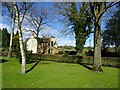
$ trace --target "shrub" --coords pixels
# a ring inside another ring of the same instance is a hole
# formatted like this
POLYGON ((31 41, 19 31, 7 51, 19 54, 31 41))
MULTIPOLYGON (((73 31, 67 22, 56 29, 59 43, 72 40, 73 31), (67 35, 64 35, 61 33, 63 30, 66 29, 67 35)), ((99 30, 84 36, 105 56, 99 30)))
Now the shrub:
POLYGON ((70 50, 69 55, 76 55, 78 53, 75 51, 71 51, 70 50))
POLYGON ((64 54, 64 56, 68 56, 70 52, 71 51, 65 51, 64 54))
POLYGON ((25 51, 26 59, 26 63, 30 63, 32 60, 32 51, 25 51))
POLYGON ((58 54, 64 54, 64 51, 59 51, 58 54))
POLYGON ((46 54, 48 55, 42 54, 34 54, 33 57, 33 59, 36 59, 50 61, 60 62, 73 63, 77 63, 81 62, 82 58, 81 56, 77 55, 70 55, 64 56, 66 55, 60 55, 56 54, 58 55, 54 55, 46 54))
MULTIPOLYGON (((102 58, 101 62, 102 60, 102 65, 105 66, 117 67, 120 68, 120 58, 114 57, 115 58, 111 57, 102 57, 101 60, 102 58)), ((93 57, 89 56, 84 56, 82 62, 80 62, 88 65, 92 65, 93 63, 93 57)))
MULTIPOLYGON (((32 60, 32 51, 25 51, 26 61, 26 63, 30 63, 32 60)), ((16 52, 16 57, 18 58, 18 62, 21 64, 22 63, 22 59, 20 51, 18 52, 16 52)))
POLYGON ((22 60, 20 51, 15 51, 15 54, 18 59, 17 59, 19 63, 22 63, 22 60))
POLYGON ((84 53, 88 56, 93 56, 94 55, 94 51, 90 50, 89 50, 84 53))
POLYGON ((108 52, 102 51, 101 54, 102 57, 120 57, 120 53, 118 52, 108 52))

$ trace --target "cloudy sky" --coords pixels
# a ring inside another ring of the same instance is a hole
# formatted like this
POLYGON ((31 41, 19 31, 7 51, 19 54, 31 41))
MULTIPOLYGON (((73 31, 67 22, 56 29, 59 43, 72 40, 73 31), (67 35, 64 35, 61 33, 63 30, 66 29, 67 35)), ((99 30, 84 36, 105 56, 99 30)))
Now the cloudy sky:
MULTIPOLYGON (((42 30, 40 32, 39 37, 46 36, 55 36, 59 46, 69 45, 74 46, 75 46, 75 36, 74 34, 67 36, 62 35, 61 32, 63 29, 63 24, 59 22, 56 22, 56 19, 58 18, 51 18, 53 19, 52 21, 54 22, 50 23, 50 27, 49 25, 44 25, 42 30)), ((7 28, 10 34, 11 30, 11 19, 7 16, 2 16, 0 13, 0 17, 2 17, 1 21, 0 22, 0 28, 7 28)), ((38 7, 40 8, 43 7, 41 8, 46 8, 46 10, 51 11, 52 3, 41 3, 37 2, 38 7)), ((93 48, 93 34, 90 34, 89 38, 86 40, 85 46, 92 46, 93 48)), ((31 36, 31 34, 27 32, 23 32, 23 39, 25 40, 26 38, 30 38, 31 36)), ((27 26, 23 24, 22 27, 28 29, 26 30, 33 29, 33 27, 31 26, 27 26)), ((103 20, 101 27, 102 25, 102 29, 104 29, 105 25, 105 23, 103 20)), ((16 27, 15 29, 15 33, 17 31, 16 27)), ((24 22, 27 22, 25 19, 24 22)), ((2 12, 4 12, 3 10, 2 12)))

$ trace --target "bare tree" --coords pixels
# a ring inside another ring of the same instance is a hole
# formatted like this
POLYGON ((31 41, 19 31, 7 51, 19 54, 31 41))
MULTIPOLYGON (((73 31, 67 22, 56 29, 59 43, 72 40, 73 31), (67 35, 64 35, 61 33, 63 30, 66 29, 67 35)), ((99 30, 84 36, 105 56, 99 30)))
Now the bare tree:
POLYGON ((120 2, 108 2, 110 3, 102 2, 90 2, 90 6, 91 12, 93 16, 94 22, 94 55, 93 70, 96 71, 101 71, 102 70, 101 65, 102 67, 101 60, 101 34, 100 36, 101 32, 101 20, 104 13, 110 8, 119 3, 120 2))
POLYGON ((22 64, 21 73, 24 74, 26 69, 26 60, 25 53, 23 45, 23 41, 22 34, 21 26, 24 19, 25 15, 27 11, 32 5, 33 4, 24 2, 18 3, 16 1, 12 2, 14 3, 14 6, 16 14, 16 21, 17 27, 19 34, 19 40, 20 48, 22 59, 22 64), (21 5, 20 6, 20 4, 21 4, 21 5))
POLYGON ((40 8, 34 5, 31 9, 28 14, 25 18, 29 23, 26 23, 33 27, 33 30, 28 30, 24 28, 25 31, 30 32, 28 31, 34 32, 37 37, 39 36, 40 30, 42 30, 44 25, 47 25, 48 21, 47 15, 48 17, 48 13, 47 9, 43 8, 40 8))

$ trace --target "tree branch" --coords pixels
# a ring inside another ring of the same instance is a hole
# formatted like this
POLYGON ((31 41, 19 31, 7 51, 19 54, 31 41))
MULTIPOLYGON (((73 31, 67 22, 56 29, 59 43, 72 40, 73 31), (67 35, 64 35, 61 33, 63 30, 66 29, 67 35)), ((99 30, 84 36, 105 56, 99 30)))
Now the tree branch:
POLYGON ((37 35, 35 31, 33 30, 28 30, 24 28, 22 29, 26 32, 32 32, 37 35))
POLYGON ((103 11, 98 18, 97 22, 99 22, 100 19, 105 12, 110 8, 117 4, 119 4, 119 2, 113 3, 115 2, 111 2, 107 7, 105 7, 103 11))
POLYGON ((25 15, 27 11, 26 3, 24 4, 25 8, 22 16, 22 18, 20 22, 21 24, 23 22, 25 15))

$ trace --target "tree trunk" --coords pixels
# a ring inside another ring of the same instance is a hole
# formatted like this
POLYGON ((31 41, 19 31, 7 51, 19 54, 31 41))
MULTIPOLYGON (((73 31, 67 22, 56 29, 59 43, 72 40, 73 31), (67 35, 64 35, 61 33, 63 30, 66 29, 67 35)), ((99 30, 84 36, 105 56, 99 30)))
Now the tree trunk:
POLYGON ((16 16, 17 26, 19 34, 19 38, 20 50, 22 58, 22 64, 21 73, 24 74, 26 69, 26 61, 24 49, 23 45, 23 41, 21 28, 20 17, 18 9, 19 8, 15 5, 16 12, 16 16))
POLYGON ((100 32, 101 34, 100 23, 100 19, 98 23, 95 23, 95 28, 94 32, 95 30, 94 35, 94 55, 93 68, 94 71, 102 71, 101 65, 102 67, 101 62, 101 39, 100 32))
POLYGON ((12 46, 13 40, 14 28, 15 21, 15 17, 13 17, 12 20, 12 29, 10 39, 10 43, 9 47, 8 58, 11 58, 12 56, 12 46))

